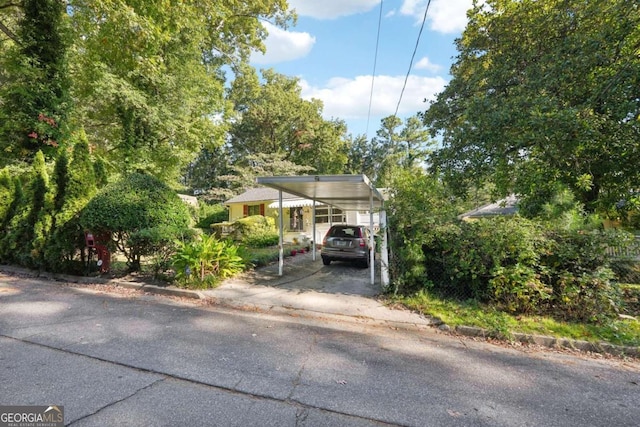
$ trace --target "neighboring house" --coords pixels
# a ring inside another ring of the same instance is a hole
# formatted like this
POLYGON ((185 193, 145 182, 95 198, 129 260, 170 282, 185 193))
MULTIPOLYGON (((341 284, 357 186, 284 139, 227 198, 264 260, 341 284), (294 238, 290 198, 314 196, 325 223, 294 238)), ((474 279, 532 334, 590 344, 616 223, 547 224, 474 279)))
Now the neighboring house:
MULTIPOLYGON (((232 222, 251 215, 261 215, 275 218, 277 226, 279 195, 279 190, 265 187, 250 189, 243 193, 228 200, 224 203, 229 209, 229 221, 232 222)), ((283 192, 283 213, 284 235, 285 241, 291 241, 295 238, 301 240, 308 239, 313 240, 313 201, 283 192)), ((320 244, 330 225, 338 223, 360 224, 369 225, 369 212, 359 212, 345 211, 322 204, 317 203, 315 211, 316 232, 315 241, 320 244)), ((374 226, 378 228, 378 215, 377 212, 374 216, 374 226)))
POLYGON ((185 203, 195 207, 198 207, 198 199, 194 196, 186 195, 182 194, 178 194, 178 195, 185 203))
POLYGON ((472 220, 476 219, 496 216, 513 215, 519 211, 517 206, 518 200, 514 194, 506 198, 493 203, 482 206, 458 216, 459 219, 466 220, 472 220))

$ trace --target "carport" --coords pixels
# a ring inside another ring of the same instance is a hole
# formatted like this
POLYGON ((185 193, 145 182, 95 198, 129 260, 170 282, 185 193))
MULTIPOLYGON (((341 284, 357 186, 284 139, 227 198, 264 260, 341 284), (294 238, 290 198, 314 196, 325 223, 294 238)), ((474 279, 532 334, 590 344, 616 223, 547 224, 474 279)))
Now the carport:
MULTIPOLYGON (((311 175, 309 176, 284 176, 262 177, 257 178, 257 183, 269 187, 279 190, 278 210, 279 246, 279 275, 283 274, 284 253, 283 246, 283 206, 282 193, 286 192, 312 201, 313 207, 312 214, 313 236, 316 236, 316 227, 315 210, 317 202, 346 211, 369 211, 370 247, 375 248, 375 244, 373 224, 373 211, 379 211, 379 219, 381 234, 381 284, 385 288, 389 285, 386 222, 386 215, 384 209, 384 199, 380 192, 365 175, 311 175)), ((375 283, 375 249, 370 254, 370 274, 371 284, 375 283)), ((314 237, 312 252, 313 260, 316 261, 316 240, 314 237)))

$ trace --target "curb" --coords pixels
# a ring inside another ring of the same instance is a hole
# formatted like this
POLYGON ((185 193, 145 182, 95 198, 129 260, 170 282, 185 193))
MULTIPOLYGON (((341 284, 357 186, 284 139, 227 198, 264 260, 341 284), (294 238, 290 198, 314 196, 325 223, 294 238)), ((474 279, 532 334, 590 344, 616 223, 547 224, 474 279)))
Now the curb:
POLYGON ((405 322, 382 319, 366 316, 322 312, 288 306, 278 306, 263 304, 237 302, 232 299, 223 298, 207 297, 206 299, 214 305, 225 308, 251 312, 257 312, 267 314, 281 315, 296 318, 300 318, 320 320, 326 320, 359 325, 363 325, 381 327, 386 327, 397 330, 414 331, 419 331, 430 330, 435 325, 437 325, 436 321, 429 318, 424 318, 424 323, 410 322, 405 322))
MULTIPOLYGON (((557 338, 548 336, 519 333, 513 332, 508 340, 528 344, 533 344, 554 349, 563 349, 578 350, 584 352, 588 352, 613 355, 623 357, 623 356, 640 357, 640 347, 622 346, 612 344, 604 342, 597 343, 579 340, 564 338, 557 338)), ((466 326, 457 326, 452 332, 465 336, 471 337, 490 338, 500 338, 505 339, 505 337, 482 328, 466 326)), ((447 330, 447 327, 442 329, 447 330)))
POLYGON ((87 277, 53 273, 5 265, 0 265, 0 272, 36 278, 40 278, 54 281, 81 284, 89 285, 94 284, 113 284, 130 289, 134 289, 161 295, 183 297, 195 299, 207 299, 204 295, 197 291, 182 289, 174 287, 162 287, 139 282, 116 279, 110 279, 99 277, 87 277))
MULTIPOLYGON (((5 265, 0 265, 0 272, 55 281, 83 284, 112 284, 130 289, 140 290, 160 295, 192 298, 210 302, 223 307, 246 311, 254 311, 300 317, 338 321, 387 327, 411 331, 420 331, 429 328, 437 327, 442 332, 470 337, 483 338, 506 338, 499 334, 483 328, 459 325, 453 328, 436 319, 425 318, 425 324, 409 323, 366 317, 312 311, 293 307, 280 307, 250 303, 237 303, 229 299, 207 297, 202 292, 171 287, 163 287, 137 282, 97 277, 86 277, 52 273, 5 265)), ((621 346, 603 342, 597 343, 572 339, 520 333, 513 333, 505 340, 529 344, 533 344, 553 349, 565 349, 604 354, 609 354, 621 357, 628 356, 640 358, 640 347, 621 346)))

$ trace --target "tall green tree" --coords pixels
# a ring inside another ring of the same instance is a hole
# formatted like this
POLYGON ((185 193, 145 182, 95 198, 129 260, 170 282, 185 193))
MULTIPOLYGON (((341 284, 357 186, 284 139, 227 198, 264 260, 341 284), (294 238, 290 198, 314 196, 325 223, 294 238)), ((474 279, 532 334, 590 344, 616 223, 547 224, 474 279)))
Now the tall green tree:
POLYGON ((8 3, 5 8, 19 7, 20 13, 11 17, 18 22, 14 32, 4 24, 1 32, 13 42, 9 47, 4 49, 7 56, 3 61, 6 68, 2 77, 5 81, 0 87, 1 109, 0 115, 4 118, 0 127, 0 148, 5 154, 4 159, 31 160, 37 151, 42 151, 48 157, 52 157, 64 140, 68 111, 70 107, 69 89, 70 83, 67 64, 67 51, 69 42, 65 30, 67 16, 64 3, 57 0, 23 0, 17 3, 8 3))
POLYGON ((443 147, 436 155, 434 165, 461 188, 479 184, 489 177, 502 195, 514 191, 524 197, 548 198, 559 186, 569 188, 588 209, 607 208, 640 187, 640 54, 640 2, 624 0, 590 1, 574 0, 488 0, 470 11, 468 26, 456 43, 459 54, 451 70, 453 79, 424 114, 424 121, 434 133, 442 135, 443 147))
POLYGON ((290 19, 286 0, 269 0, 250 2, 235 0, 223 2, 208 0, 196 2, 126 0, 115 2, 103 0, 70 0, 76 41, 74 73, 77 79, 74 93, 81 107, 77 119, 81 120, 98 153, 108 160, 112 169, 123 173, 144 170, 166 180, 175 181, 183 169, 203 147, 212 148, 222 144, 224 133, 215 118, 223 114, 226 107, 223 90, 225 79, 222 66, 229 65, 233 67, 247 59, 251 51, 265 49, 262 40, 267 36, 260 20, 266 19, 284 27, 290 19))
POLYGON ((85 258, 85 246, 84 231, 79 220, 80 213, 97 191, 97 181, 86 135, 82 129, 73 133, 70 139, 73 145, 72 158, 70 164, 66 153, 57 157, 54 172, 56 180, 56 188, 54 202, 54 210, 51 231, 48 237, 44 255, 46 266, 49 271, 77 271, 79 266, 73 262, 79 252, 83 262, 85 258))
POLYGON ((418 116, 409 117, 404 122, 396 116, 391 115, 381 119, 380 127, 372 141, 367 141, 364 136, 349 139, 350 145, 348 171, 356 173, 364 173, 380 186, 390 185, 393 173, 399 169, 411 170, 415 167, 424 167, 431 152, 430 148, 433 144, 428 132, 418 116))
POLYGON ((322 116, 323 104, 318 100, 305 100, 301 98, 301 89, 298 78, 288 77, 271 70, 262 70, 262 83, 254 69, 249 67, 243 67, 233 84, 229 93, 229 99, 234 104, 237 116, 230 130, 230 152, 232 161, 240 166, 247 156, 261 153, 282 155, 282 159, 299 165, 313 168, 317 174, 341 173, 347 161, 348 147, 344 137, 346 126, 341 120, 325 120, 322 116))
POLYGON ((375 177, 376 164, 375 153, 374 153, 370 142, 364 134, 354 136, 350 134, 347 138, 347 144, 349 148, 347 156, 347 163, 345 166, 345 173, 350 174, 363 174, 370 178, 375 177))

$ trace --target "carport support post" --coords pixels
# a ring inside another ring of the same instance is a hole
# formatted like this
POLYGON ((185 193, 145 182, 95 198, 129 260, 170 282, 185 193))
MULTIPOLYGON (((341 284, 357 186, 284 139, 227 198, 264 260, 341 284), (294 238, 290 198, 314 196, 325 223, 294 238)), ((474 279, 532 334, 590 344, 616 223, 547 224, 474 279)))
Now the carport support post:
POLYGON ((389 274, 388 245, 387 224, 386 211, 382 208, 379 213, 380 231, 382 234, 380 255, 381 263, 381 282, 382 288, 386 290, 389 285, 389 274))
POLYGON ((312 208, 312 228, 313 232, 312 251, 312 260, 316 262, 316 202, 314 198, 312 208))
POLYGON ((375 241, 374 237, 373 216, 373 190, 370 190, 370 204, 369 208, 370 230, 370 249, 371 247, 370 256, 370 283, 373 285, 375 282, 375 241))
POLYGON ((279 205, 278 210, 279 232, 279 246, 278 244, 279 254, 278 275, 281 276, 283 275, 284 248, 283 229, 283 199, 282 190, 279 190, 279 205))

